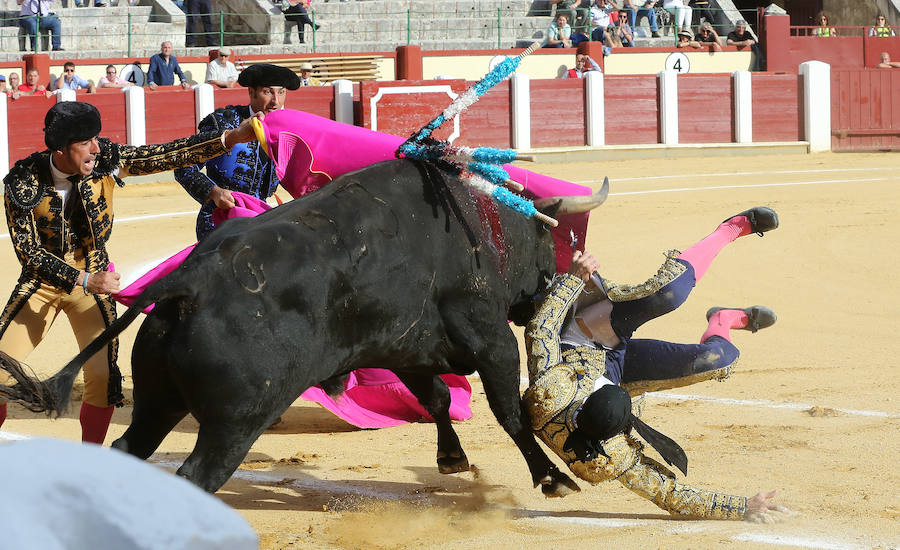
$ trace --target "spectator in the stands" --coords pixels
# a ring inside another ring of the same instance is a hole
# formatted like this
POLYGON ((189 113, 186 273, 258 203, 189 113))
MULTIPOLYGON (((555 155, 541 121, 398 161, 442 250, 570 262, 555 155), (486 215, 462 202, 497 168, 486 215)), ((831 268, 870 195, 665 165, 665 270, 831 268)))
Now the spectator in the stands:
POLYGON ((882 52, 880 55, 880 63, 875 67, 880 68, 900 68, 900 62, 892 61, 890 60, 890 56, 888 52, 882 52))
POLYGON ((621 46, 630 47, 634 47, 632 27, 629 24, 629 15, 631 12, 623 9, 619 11, 619 15, 617 24, 612 30, 612 32, 607 32, 609 44, 613 47, 621 46))
POLYGON ((573 46, 570 39, 572 31, 567 21, 567 16, 561 13, 556 16, 555 22, 550 25, 547 30, 545 39, 543 43, 543 47, 548 48, 568 48, 573 46))
POLYGON ((664 0, 663 4, 663 8, 667 11, 673 14, 675 23, 676 30, 680 30, 689 29, 693 15, 693 8, 688 5, 686 0, 664 0))
POLYGON ((580 32, 586 32, 590 15, 590 0, 549 0, 551 5, 556 5, 556 15, 564 14, 567 18, 567 20, 572 28, 580 32))
POLYGON ((205 77, 205 82, 214 86, 221 88, 232 88, 236 86, 238 73, 233 63, 228 60, 232 53, 232 49, 228 47, 219 47, 217 54, 217 58, 208 64, 205 77))
MULTIPOLYGON (((658 0, 623 0, 623 8, 619 12, 621 17, 622 10, 627 13, 630 28, 633 29, 637 27, 642 17, 647 17, 651 32, 651 36, 655 38, 659 38, 657 17, 654 8, 658 0), (640 2, 640 7, 636 7, 632 2, 640 2)), ((633 42, 633 38, 628 42, 633 42)), ((625 44, 624 40, 621 41, 625 44)))
POLYGON ((310 0, 282 0, 282 11, 286 20, 296 23, 299 43, 305 43, 305 26, 308 25, 316 31, 321 27, 317 24, 309 17, 310 5, 310 0))
POLYGON ((740 50, 747 48, 751 50, 754 55, 754 61, 751 70, 760 70, 763 66, 763 59, 761 51, 756 41, 748 30, 746 21, 742 20, 738 20, 735 24, 735 29, 726 36, 726 45, 735 46, 740 50))
POLYGON ((47 91, 45 85, 39 84, 40 76, 39 70, 35 67, 31 67, 26 73, 25 78, 25 83, 18 86, 18 91, 20 92, 20 96, 31 96, 39 94, 45 94, 49 97, 51 96, 47 91))
POLYGON ((63 69, 63 73, 60 77, 56 79, 55 86, 56 91, 66 89, 71 90, 86 89, 88 93, 94 93, 96 89, 93 82, 82 78, 75 73, 75 64, 72 62, 65 62, 63 69))
POLYGON ((697 36, 694 38, 703 45, 711 47, 715 51, 722 51, 722 43, 712 24, 708 21, 705 21, 700 25, 697 36))
POLYGON ((675 46, 680 49, 702 49, 703 47, 699 42, 695 40, 692 32, 688 29, 683 29, 678 31, 677 35, 678 39, 675 46))
POLYGON ((125 88, 134 84, 119 77, 116 69, 114 65, 107 65, 105 72, 106 75, 99 80, 98 85, 99 88, 125 88))
POLYGON ((875 22, 875 26, 869 29, 868 36, 886 37, 891 37, 895 36, 894 30, 887 26, 886 17, 880 12, 876 17, 875 22))
POLYGON ((18 72, 12 72, 9 76, 9 84, 6 93, 9 98, 14 100, 19 98, 22 94, 18 90, 20 83, 20 78, 18 72))
POLYGON ((563 78, 583 78, 586 73, 590 71, 595 71, 602 72, 598 63, 585 53, 576 53, 575 60, 575 67, 569 70, 564 74, 563 78))
POLYGON ((6 78, 4 75, 0 74, 0 93, 6 94, 7 95, 9 94, 9 90, 7 86, 6 78))
POLYGON ((184 4, 186 16, 186 30, 185 47, 194 47, 199 45, 201 36, 204 37, 205 46, 219 46, 218 37, 212 24, 212 8, 210 0, 185 0, 184 4), (199 33, 199 29, 201 22, 204 28, 204 33, 199 33))
POLYGON ((20 24, 25 34, 29 36, 32 51, 37 51, 37 36, 40 32, 51 31, 51 43, 53 51, 62 51, 61 42, 61 23, 56 14, 51 11, 51 0, 16 0, 20 7, 20 24), (36 21, 39 15, 41 22, 36 21))
POLYGON ((147 74, 148 84, 151 90, 155 89, 159 86, 169 86, 174 85, 174 75, 178 74, 182 88, 187 89, 190 84, 186 79, 178 63, 176 56, 172 55, 172 45, 170 41, 166 41, 161 44, 161 52, 150 57, 150 67, 147 74))
POLYGON ((316 77, 312 77, 312 72, 313 68, 312 64, 308 62, 305 62, 300 65, 300 78, 301 86, 320 86, 321 84, 320 80, 316 77))
POLYGON ((692 14, 692 18, 690 22, 692 26, 698 26, 701 20, 702 19, 714 26, 716 25, 721 11, 713 7, 711 0, 690 0, 690 6, 693 10, 692 14))
POLYGON ((833 37, 838 35, 837 30, 833 27, 829 26, 830 21, 828 16, 824 11, 821 11, 816 15, 815 19, 817 26, 813 31, 813 36, 828 37, 833 37))

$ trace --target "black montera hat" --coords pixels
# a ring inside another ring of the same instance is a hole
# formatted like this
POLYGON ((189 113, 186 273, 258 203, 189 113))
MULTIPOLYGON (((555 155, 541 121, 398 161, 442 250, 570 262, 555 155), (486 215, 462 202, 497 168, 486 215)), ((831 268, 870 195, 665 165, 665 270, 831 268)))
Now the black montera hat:
POLYGON ((243 70, 239 75, 238 82, 241 86, 248 87, 276 86, 283 87, 289 90, 297 90, 300 86, 300 79, 290 68, 271 64, 261 63, 252 65, 243 70))
POLYGON ((73 141, 81 141, 97 137, 101 130, 101 119, 100 114, 96 107, 91 104, 77 101, 65 101, 56 104, 50 108, 45 116, 44 127, 44 142, 50 150, 62 150, 73 141))
POLYGON ((620 433, 628 433, 633 427, 642 438, 655 448, 667 463, 676 466, 686 475, 688 459, 682 448, 673 440, 652 428, 631 413, 631 397, 625 389, 618 385, 608 384, 595 391, 584 401, 576 419, 577 429, 573 431, 564 444, 564 451, 574 452, 582 460, 591 460, 603 452, 601 443, 620 433))

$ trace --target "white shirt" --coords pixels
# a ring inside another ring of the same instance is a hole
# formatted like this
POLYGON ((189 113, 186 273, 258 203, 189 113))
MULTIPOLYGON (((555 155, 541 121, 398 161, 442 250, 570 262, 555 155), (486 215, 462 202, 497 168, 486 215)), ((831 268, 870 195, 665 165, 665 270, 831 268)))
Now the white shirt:
POLYGON ((67 178, 75 174, 65 174, 56 168, 51 157, 50 166, 51 175, 55 189, 62 199, 63 205, 63 211, 65 211, 67 203, 70 197, 73 186, 72 182, 67 178))
POLYGON ((237 80, 238 76, 238 73, 233 63, 226 61, 224 66, 220 65, 218 61, 214 60, 208 64, 205 79, 205 83, 213 80, 222 81, 237 80))
POLYGON ((609 26, 611 21, 609 13, 606 7, 600 7, 594 4, 590 9, 591 16, 593 25, 601 27, 605 29, 609 26))

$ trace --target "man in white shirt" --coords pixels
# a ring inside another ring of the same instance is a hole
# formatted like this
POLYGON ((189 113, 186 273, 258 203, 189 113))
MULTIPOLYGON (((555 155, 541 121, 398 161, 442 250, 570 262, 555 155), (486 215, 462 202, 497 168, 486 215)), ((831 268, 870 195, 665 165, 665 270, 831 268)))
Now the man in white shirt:
POLYGON ((218 51, 218 57, 208 64, 205 78, 205 82, 221 88, 234 88, 237 82, 238 74, 234 64, 227 60, 232 54, 232 49, 228 47, 221 47, 218 51))

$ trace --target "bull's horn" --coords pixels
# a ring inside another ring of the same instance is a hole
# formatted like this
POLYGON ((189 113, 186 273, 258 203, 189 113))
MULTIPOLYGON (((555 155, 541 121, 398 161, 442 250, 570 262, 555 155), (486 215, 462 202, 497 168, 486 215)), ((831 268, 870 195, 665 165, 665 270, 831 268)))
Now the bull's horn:
POLYGON ((603 204, 607 198, 609 193, 609 182, 608 177, 605 177, 602 187, 595 193, 591 195, 576 196, 546 197, 535 200, 534 205, 539 210, 558 201, 562 201, 556 215, 567 215, 587 212, 603 204))

